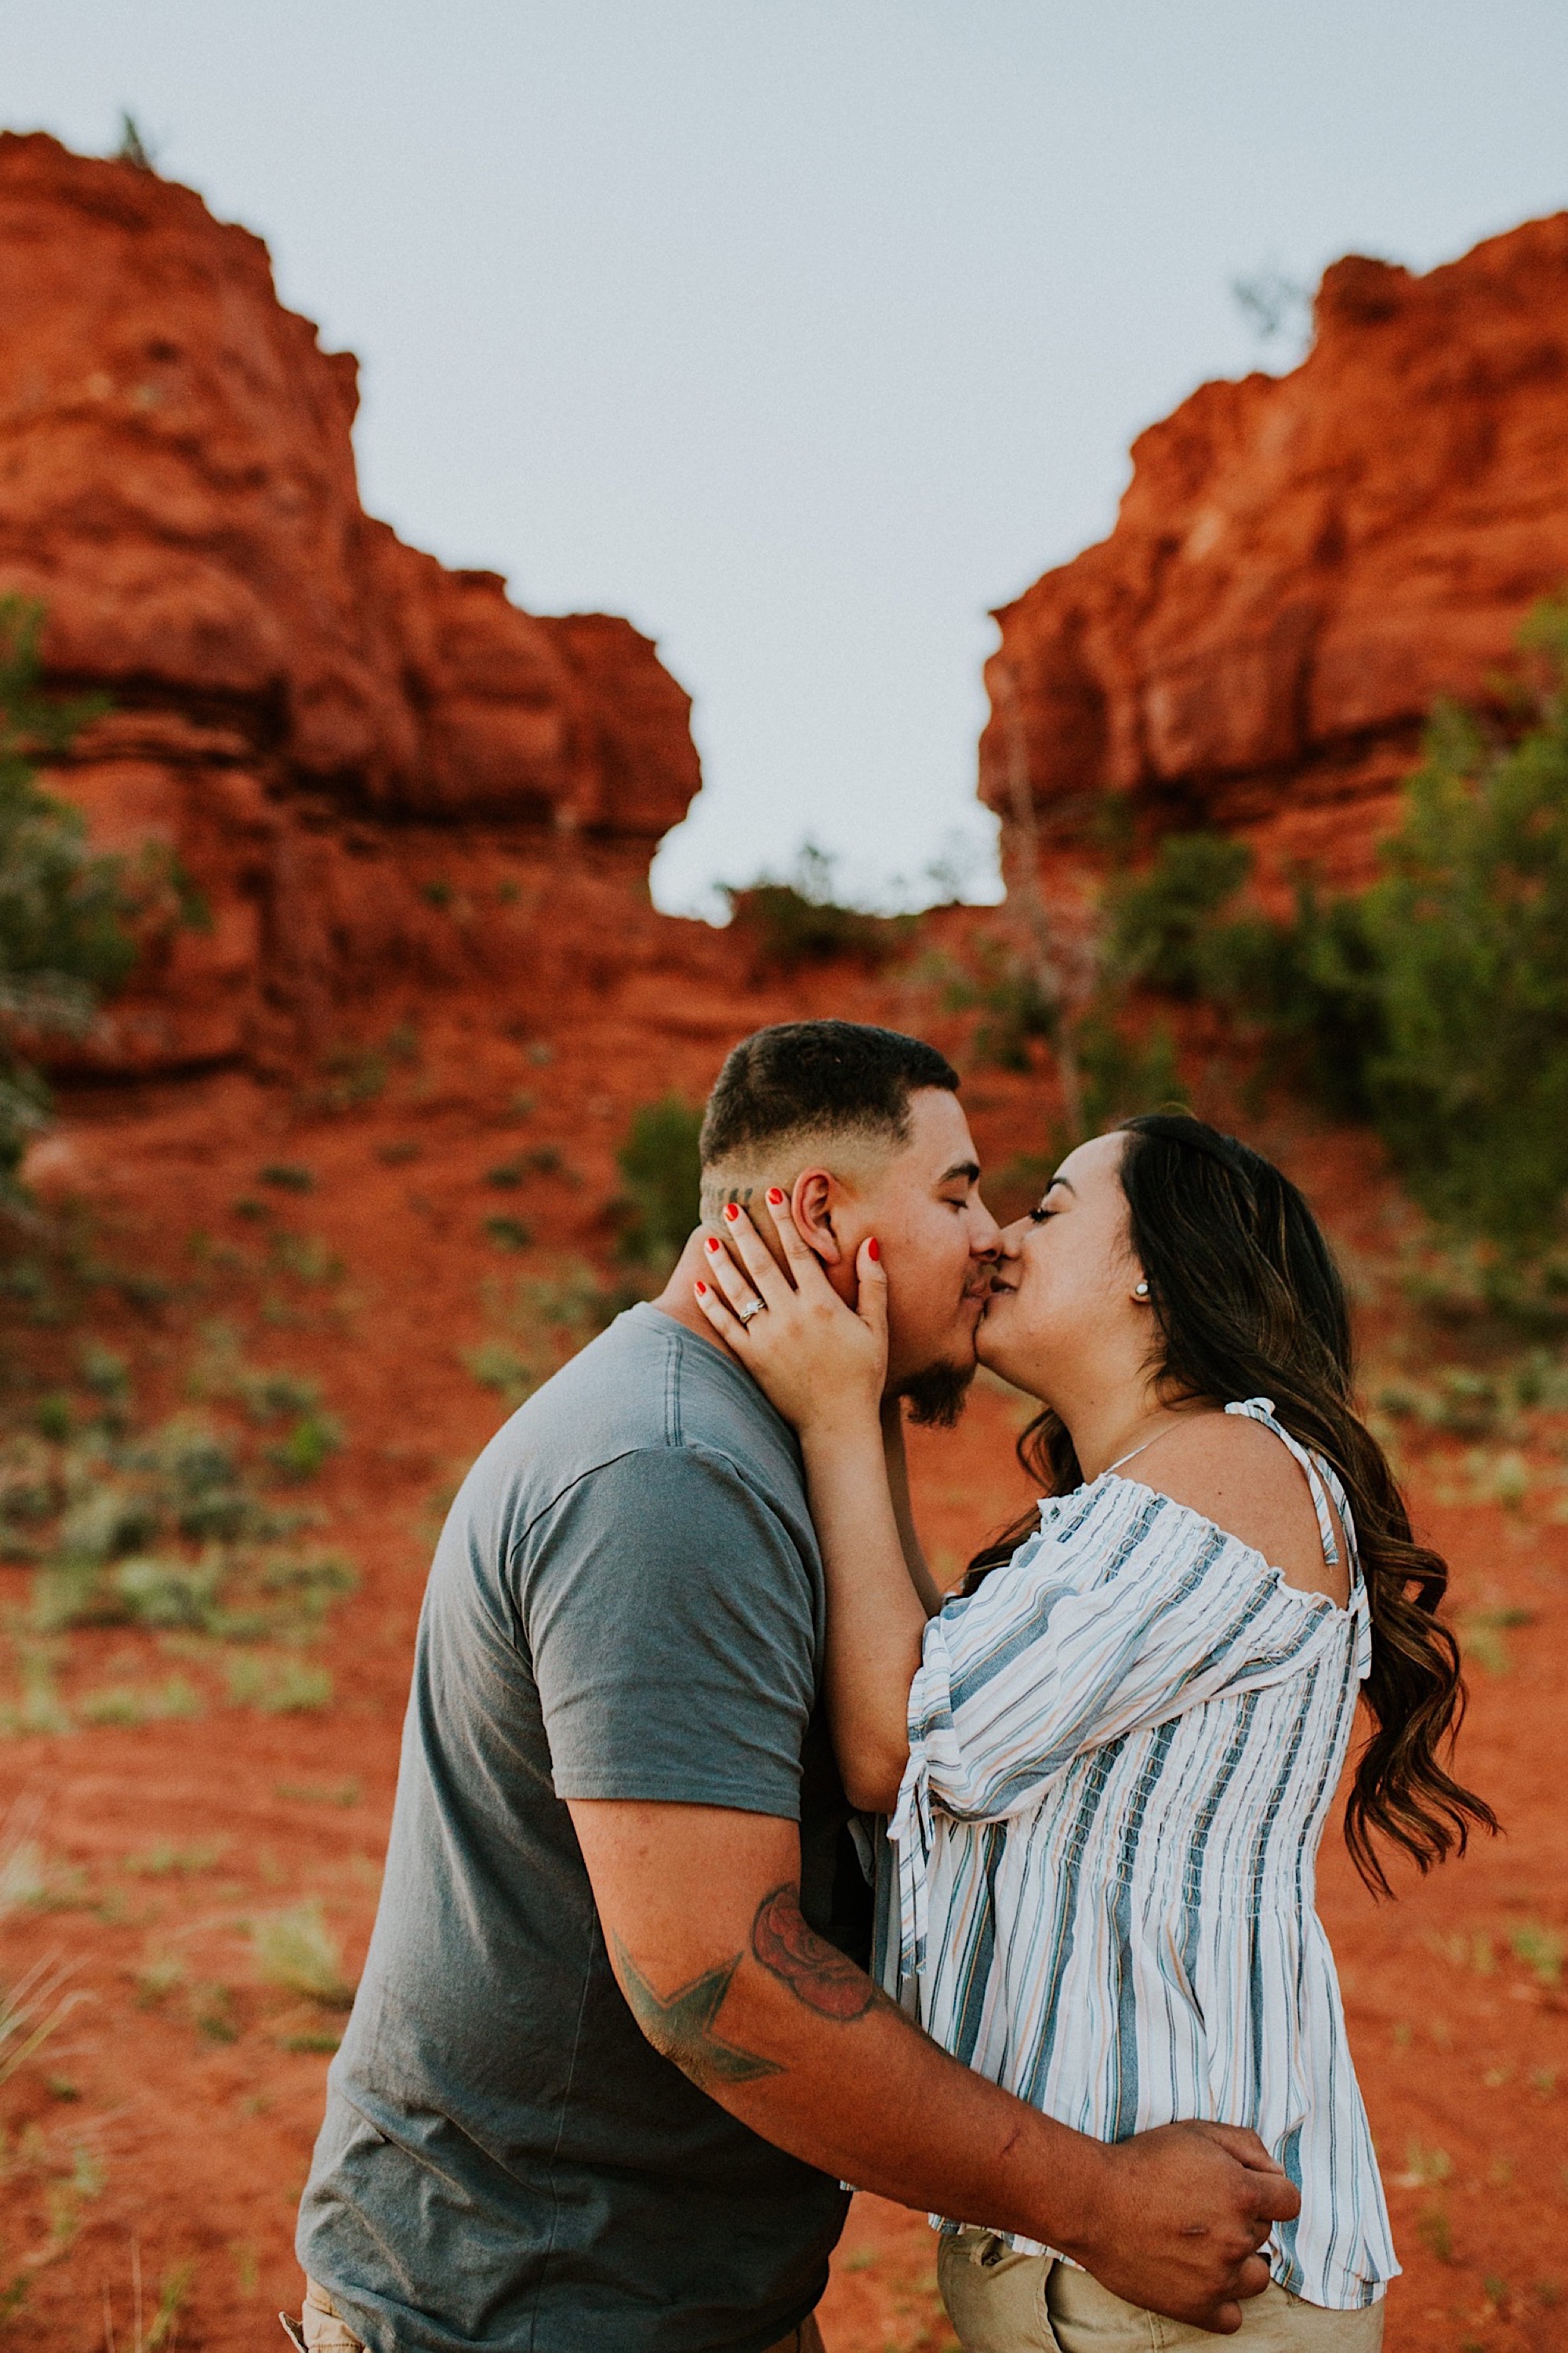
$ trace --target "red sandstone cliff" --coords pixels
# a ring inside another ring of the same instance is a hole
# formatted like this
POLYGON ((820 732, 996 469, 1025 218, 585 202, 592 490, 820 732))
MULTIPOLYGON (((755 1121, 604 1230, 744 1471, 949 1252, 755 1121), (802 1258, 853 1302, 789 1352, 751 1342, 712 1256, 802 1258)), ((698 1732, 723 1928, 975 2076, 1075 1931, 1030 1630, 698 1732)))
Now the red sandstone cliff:
POLYGON ((683 817, 700 781, 686 697, 629 623, 599 616, 537 619, 509 603, 498 575, 447 570, 362 512, 351 440, 358 370, 352 355, 321 352, 312 325, 279 307, 261 241, 213 217, 195 193, 121 163, 79 158, 44 135, 0 137, 0 588, 47 603, 46 668, 56 683, 107 688, 116 704, 58 780, 109 844, 159 840, 176 847, 212 911, 213 930, 168 942, 110 1018, 97 1052, 113 1067, 166 1067, 241 1053, 344 995, 372 995, 406 975, 478 973, 513 989, 545 987, 571 946, 559 921, 545 938, 541 912, 571 898, 600 958, 638 921, 647 862, 658 838, 683 817))
POLYGON ((1311 353, 1289 375, 1207 384, 1133 445, 1134 473, 1113 533, 998 612, 1004 644, 987 667, 994 712, 982 744, 982 797, 1003 814, 1009 810, 1007 676, 1015 680, 1021 744, 1044 840, 1069 840, 1101 795, 1127 793, 1154 827, 1209 820, 1257 835, 1267 862, 1308 857, 1347 880, 1363 871, 1436 695, 1482 691, 1531 601, 1568 583, 1568 214, 1528 224, 1425 276, 1352 256, 1324 275, 1311 353))

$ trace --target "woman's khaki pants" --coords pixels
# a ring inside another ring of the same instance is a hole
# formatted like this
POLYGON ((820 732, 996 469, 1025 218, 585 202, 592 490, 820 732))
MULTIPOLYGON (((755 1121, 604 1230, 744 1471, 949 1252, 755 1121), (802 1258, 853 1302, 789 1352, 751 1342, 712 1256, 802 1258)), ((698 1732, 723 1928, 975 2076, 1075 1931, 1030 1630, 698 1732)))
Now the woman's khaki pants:
POLYGON ((1344 2312, 1309 2305, 1272 2282, 1260 2296, 1243 2302, 1241 2331, 1228 2339, 1131 2306, 1109 2292, 1087 2273, 1052 2259, 1014 2253, 995 2233, 966 2229, 942 2238, 938 2267, 942 2295, 965 2353, 1162 2353, 1235 2344, 1248 2353, 1376 2353, 1383 2341, 1383 2304, 1344 2312))

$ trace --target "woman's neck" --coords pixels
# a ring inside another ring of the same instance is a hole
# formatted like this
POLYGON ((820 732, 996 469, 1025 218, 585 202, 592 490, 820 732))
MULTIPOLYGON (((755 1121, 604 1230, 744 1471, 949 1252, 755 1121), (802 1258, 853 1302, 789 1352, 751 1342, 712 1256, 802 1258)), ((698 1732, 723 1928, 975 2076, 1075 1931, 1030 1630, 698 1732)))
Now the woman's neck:
POLYGON ((1126 1396, 1061 1414, 1086 1482, 1094 1480, 1128 1459, 1194 1413, 1214 1409, 1207 1399, 1194 1398, 1169 1405, 1147 1394, 1130 1408, 1126 1396))

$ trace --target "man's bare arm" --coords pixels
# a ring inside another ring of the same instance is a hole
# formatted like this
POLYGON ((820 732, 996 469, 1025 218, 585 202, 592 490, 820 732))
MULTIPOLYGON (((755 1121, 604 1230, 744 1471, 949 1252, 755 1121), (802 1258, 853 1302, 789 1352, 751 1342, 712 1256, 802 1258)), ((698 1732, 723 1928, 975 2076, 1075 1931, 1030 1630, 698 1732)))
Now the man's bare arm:
POLYGON ((899 2201, 1046 2242, 1078 2259, 1123 2297, 1226 2334, 1240 2324, 1238 2298, 1261 2292, 1268 2272, 1254 2251, 1300 2199, 1252 2136, 1205 2125, 1173 2126, 1111 2148, 1058 2126, 945 2054, 808 1924, 798 1908, 798 1831, 789 1820, 697 1806, 575 1800, 570 1806, 617 1978, 644 2033, 706 2093, 767 2138, 812 2164, 899 2201))

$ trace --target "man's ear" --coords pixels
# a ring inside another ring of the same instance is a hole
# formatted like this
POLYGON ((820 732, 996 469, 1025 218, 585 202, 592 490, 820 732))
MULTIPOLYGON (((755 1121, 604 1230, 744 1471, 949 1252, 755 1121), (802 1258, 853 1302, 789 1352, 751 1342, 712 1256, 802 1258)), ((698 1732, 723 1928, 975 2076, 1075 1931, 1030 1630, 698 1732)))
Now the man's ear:
POLYGON ((826 1266, 839 1266, 846 1255, 833 1221, 840 1200, 841 1187, 830 1172, 817 1168, 801 1172, 792 1187, 791 1210, 798 1232, 826 1266))

